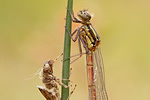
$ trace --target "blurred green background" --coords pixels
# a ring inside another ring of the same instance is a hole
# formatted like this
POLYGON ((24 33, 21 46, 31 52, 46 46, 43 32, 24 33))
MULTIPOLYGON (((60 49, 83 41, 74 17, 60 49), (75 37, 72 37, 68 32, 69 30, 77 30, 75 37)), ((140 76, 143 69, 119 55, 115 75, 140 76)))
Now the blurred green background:
MULTIPOLYGON (((38 69, 42 67, 44 62, 50 59, 54 59, 63 51, 64 31, 65 20, 64 19, 66 15, 66 9, 65 9, 67 2, 66 0, 1 0, 0 3, 0 80, 0 100, 45 100, 36 87, 38 85, 42 85, 41 81, 38 76, 38 75, 33 78, 29 80, 23 81, 28 78, 31 78, 33 73, 35 73, 38 69)), ((89 8, 89 12, 93 13, 95 15, 91 21, 97 32, 100 36, 102 41, 101 44, 101 49, 103 57, 105 68, 106 87, 108 92, 109 100, 150 100, 150 54, 150 11, 150 0, 115 0, 111 1, 101 0, 75 0, 73 6, 75 14, 81 9, 85 8, 89 8)), ((73 84, 77 84, 77 88, 71 97, 71 100, 88 100, 88 96, 86 75, 85 64, 85 55, 81 59, 73 63, 71 66, 73 69, 71 77, 73 84)), ((61 57, 54 65, 54 74, 61 78, 61 71, 62 65, 61 61, 61 57)), ((72 43, 72 55, 78 54, 77 43, 72 43)), ((79 25, 73 24, 73 29, 79 25)))

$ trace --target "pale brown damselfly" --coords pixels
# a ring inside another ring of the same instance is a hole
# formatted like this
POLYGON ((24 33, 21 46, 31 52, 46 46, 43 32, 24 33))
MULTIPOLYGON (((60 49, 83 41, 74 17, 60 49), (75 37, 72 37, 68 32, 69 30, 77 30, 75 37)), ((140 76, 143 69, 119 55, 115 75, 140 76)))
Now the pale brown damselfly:
MULTIPOLYGON (((69 75, 69 79, 60 79, 56 77, 53 73, 53 65, 56 60, 61 56, 64 54, 62 54, 60 55, 54 60, 49 60, 45 62, 43 67, 42 69, 42 73, 41 78, 43 85, 44 83, 44 87, 42 86, 37 86, 39 90, 46 99, 47 100, 61 100, 61 99, 58 86, 57 83, 61 86, 65 87, 66 88, 72 87, 72 85, 68 85, 68 86, 64 84, 61 82, 62 80, 67 81, 71 82, 70 81, 70 77, 69 75)), ((70 93, 67 99, 68 100, 69 100, 69 99, 71 95, 74 91, 76 87, 76 84, 75 86, 71 92, 70 93)))
POLYGON ((77 13, 78 18, 75 17, 73 13, 72 15, 71 12, 68 10, 69 11, 72 21, 76 23, 81 23, 81 26, 77 28, 71 33, 69 32, 67 28, 66 29, 66 30, 69 34, 71 38, 75 43, 77 39, 78 40, 80 55, 81 56, 76 59, 81 58, 82 54, 86 54, 86 58, 87 72, 88 88, 89 94, 89 100, 108 100, 108 98, 105 86, 105 81, 104 70, 103 61, 100 49, 100 38, 94 29, 90 21, 91 17, 90 12, 89 14, 88 10, 82 10, 77 13), (85 48, 86 53, 82 53, 81 44, 82 43, 84 48, 85 48), (72 36, 76 33, 74 40, 72 36))

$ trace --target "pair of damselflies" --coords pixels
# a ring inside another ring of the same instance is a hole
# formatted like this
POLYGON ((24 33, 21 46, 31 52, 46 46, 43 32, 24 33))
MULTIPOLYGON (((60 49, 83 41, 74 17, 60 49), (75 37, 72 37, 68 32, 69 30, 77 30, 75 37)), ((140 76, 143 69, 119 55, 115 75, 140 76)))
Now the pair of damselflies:
MULTIPOLYGON (((79 56, 76 60, 81 57, 84 54, 86 54, 86 62, 88 86, 89 96, 89 100, 108 100, 107 91, 106 93, 105 83, 104 68, 103 61, 100 49, 100 38, 94 29, 90 21, 91 17, 90 13, 86 10, 79 11, 78 15, 77 13, 78 18, 75 17, 73 13, 72 15, 71 12, 68 10, 69 11, 72 21, 76 23, 81 23, 82 25, 76 29, 71 33, 69 32, 67 28, 66 29, 66 30, 69 34, 72 40, 75 42, 78 40, 79 47, 80 53, 80 57, 79 56), (84 48, 85 48, 86 53, 82 53, 82 49, 81 44, 82 43, 84 48), (76 33, 74 40, 72 36, 76 33)), ((51 97, 49 93, 52 91, 48 90, 44 89, 46 88, 40 88, 39 86, 39 89, 43 95, 44 95, 47 100, 56 100, 54 99, 48 99, 51 97)), ((46 65, 51 66, 53 66, 48 63, 47 61, 46 65)))
POLYGON ((81 26, 76 28, 72 33, 69 32, 67 28, 66 29, 66 30, 69 34, 73 42, 76 42, 78 39, 79 48, 80 52, 79 56, 80 55, 76 60, 82 56, 84 54, 86 54, 86 64, 87 74, 88 86, 89 96, 89 100, 108 100, 107 91, 106 93, 105 83, 104 68, 103 61, 100 49, 100 41, 101 41, 99 36, 93 27, 90 21, 91 17, 91 14, 87 11, 89 10, 82 10, 77 13, 77 19, 74 15, 74 12, 73 14, 68 10, 70 15, 73 22, 77 23, 81 23, 81 26), (82 53, 82 51, 81 42, 85 49, 86 53, 82 53), (74 39, 73 40, 73 36, 76 32, 76 35, 74 39))

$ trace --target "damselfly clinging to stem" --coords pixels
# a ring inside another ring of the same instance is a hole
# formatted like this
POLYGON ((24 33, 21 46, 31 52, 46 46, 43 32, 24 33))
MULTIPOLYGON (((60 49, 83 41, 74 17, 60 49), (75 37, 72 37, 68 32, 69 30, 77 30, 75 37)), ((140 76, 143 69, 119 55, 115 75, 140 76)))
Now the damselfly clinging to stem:
MULTIPOLYGON (((45 86, 44 87, 42 86, 37 86, 40 91, 42 94, 46 99, 47 100, 61 100, 61 98, 59 92, 58 86, 57 83, 60 85, 66 87, 64 88, 68 88, 72 85, 67 86, 61 82, 62 80, 67 81, 71 82, 69 81, 71 80, 65 79, 60 79, 56 77, 53 73, 53 66, 54 62, 58 59, 58 57, 60 57, 62 54, 56 58, 55 60, 49 60, 45 62, 42 70, 42 74, 41 78, 42 82, 45 86)), ((76 85, 75 85, 74 89, 71 91, 69 96, 67 100, 69 100, 70 97, 73 92, 74 92, 76 85)))
MULTIPOLYGON (((104 69, 101 52, 100 49, 100 38, 93 27, 90 21, 91 17, 90 12, 89 14, 88 10, 82 10, 77 13, 78 18, 75 17, 73 13, 72 15, 71 12, 68 10, 69 11, 72 21, 76 23, 81 23, 82 25, 74 30, 72 33, 69 32, 67 28, 66 29, 66 30, 69 34, 71 38, 74 42, 77 40, 78 40, 80 55, 81 58, 82 54, 85 54, 85 53, 82 53, 81 43, 82 43, 84 48, 85 48, 86 53, 86 58, 87 72, 88 85, 89 95, 89 100, 108 100, 107 91, 106 93, 105 84, 104 69), (76 33, 74 40, 72 36, 76 33)), ((78 56, 77 60, 79 58, 78 56)))

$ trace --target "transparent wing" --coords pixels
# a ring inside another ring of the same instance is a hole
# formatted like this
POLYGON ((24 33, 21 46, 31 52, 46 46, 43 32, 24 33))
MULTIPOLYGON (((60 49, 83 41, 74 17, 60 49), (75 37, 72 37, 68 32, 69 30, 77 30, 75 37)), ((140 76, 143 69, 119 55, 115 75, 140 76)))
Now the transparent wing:
POLYGON ((93 66, 94 72, 94 80, 96 91, 96 100, 108 100, 108 98, 105 86, 105 82, 104 69, 103 61, 100 48, 99 46, 96 50, 97 51, 92 52, 93 60, 93 64, 94 68, 93 66))

